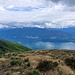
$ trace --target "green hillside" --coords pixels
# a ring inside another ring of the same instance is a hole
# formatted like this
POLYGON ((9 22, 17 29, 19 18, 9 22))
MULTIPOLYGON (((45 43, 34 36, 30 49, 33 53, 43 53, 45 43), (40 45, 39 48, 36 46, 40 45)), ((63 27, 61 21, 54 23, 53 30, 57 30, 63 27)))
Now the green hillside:
POLYGON ((5 40, 0 39, 0 54, 7 52, 20 52, 32 50, 28 48, 27 47, 23 46, 22 45, 18 43, 12 42, 5 40))

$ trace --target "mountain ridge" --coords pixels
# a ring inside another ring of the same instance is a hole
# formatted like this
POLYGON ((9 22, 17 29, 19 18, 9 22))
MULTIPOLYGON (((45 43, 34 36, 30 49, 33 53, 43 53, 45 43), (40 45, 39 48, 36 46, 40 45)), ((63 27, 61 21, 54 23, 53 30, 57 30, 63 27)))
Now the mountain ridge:
MULTIPOLYGON (((41 47, 47 43, 49 43, 50 46, 50 42, 52 46, 52 43, 56 44, 59 43, 63 44, 64 43, 71 43, 69 42, 75 43, 75 37, 74 32, 75 34, 75 28, 68 28, 64 29, 60 28, 62 29, 57 28, 59 29, 54 28, 56 29, 52 28, 48 29, 50 28, 40 28, 32 27, 34 28, 29 27, 25 27, 21 28, 12 28, 0 29, 0 38, 1 38, 12 41, 20 43, 23 45, 33 49, 35 49, 39 46, 35 46, 35 45, 39 45, 37 44, 42 42, 41 47), (36 47, 33 47, 34 46, 36 47)), ((55 49, 56 47, 54 44, 55 49)), ((37 48, 39 49, 41 48, 37 48)))
POLYGON ((2 54, 8 52, 22 52, 32 50, 28 48, 24 46, 23 46, 20 44, 15 42, 11 42, 6 40, 0 39, 0 54, 2 54))

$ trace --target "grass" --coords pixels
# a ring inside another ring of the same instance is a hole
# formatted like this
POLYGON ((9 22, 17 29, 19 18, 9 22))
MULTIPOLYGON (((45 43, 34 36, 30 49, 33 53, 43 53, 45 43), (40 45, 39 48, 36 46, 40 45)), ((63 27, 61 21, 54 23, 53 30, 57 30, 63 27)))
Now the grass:
POLYGON ((17 43, 11 42, 4 40, 0 40, 0 70, 0 75, 63 75, 61 74, 66 75, 75 75, 75 72, 73 68, 75 68, 75 67, 72 66, 75 66, 75 51, 69 50, 71 51, 65 50, 37 50, 35 51, 21 45, 17 43), (3 53, 5 54, 1 55, 3 53))
POLYGON ((40 75, 40 72, 37 70, 36 69, 28 71, 25 75, 40 75))
POLYGON ((26 47, 21 45, 21 44, 13 42, 10 42, 6 40, 0 40, 0 54, 3 54, 7 52, 22 52, 32 50, 26 47))

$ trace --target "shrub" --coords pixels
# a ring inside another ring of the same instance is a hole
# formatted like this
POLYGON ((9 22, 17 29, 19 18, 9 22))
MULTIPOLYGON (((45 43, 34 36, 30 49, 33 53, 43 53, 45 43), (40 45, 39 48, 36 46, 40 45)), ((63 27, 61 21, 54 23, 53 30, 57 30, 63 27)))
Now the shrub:
POLYGON ((25 55, 21 55, 20 53, 19 57, 25 57, 25 55))
POLYGON ((10 55, 14 56, 17 56, 17 53, 13 53, 10 55))
POLYGON ((2 64, 2 62, 0 62, 0 67, 2 64))
POLYGON ((30 62, 28 62, 27 65, 27 67, 30 67, 30 62))
POLYGON ((63 72, 61 71, 60 70, 58 75, 63 75, 63 72))
POLYGON ((58 66, 58 63, 56 62, 44 60, 43 61, 41 60, 38 64, 36 68, 37 69, 41 71, 45 71, 43 72, 50 70, 52 70, 58 66))
POLYGON ((30 70, 32 71, 28 71, 25 75, 40 75, 40 72, 37 70, 30 70))
POLYGON ((56 68, 58 65, 58 63, 56 62, 53 63, 54 68, 56 68))
POLYGON ((16 65, 20 65, 21 63, 21 62, 14 60, 13 60, 9 63, 13 66, 16 65))
POLYGON ((69 58, 65 59, 65 64, 71 68, 71 69, 75 70, 75 59, 73 58, 69 58))
POLYGON ((13 57, 9 58, 12 60, 15 58, 13 57))
POLYGON ((25 61, 23 62, 28 62, 29 60, 29 58, 27 58, 23 60, 25 61))
POLYGON ((6 75, 10 75, 10 73, 6 73, 6 75))

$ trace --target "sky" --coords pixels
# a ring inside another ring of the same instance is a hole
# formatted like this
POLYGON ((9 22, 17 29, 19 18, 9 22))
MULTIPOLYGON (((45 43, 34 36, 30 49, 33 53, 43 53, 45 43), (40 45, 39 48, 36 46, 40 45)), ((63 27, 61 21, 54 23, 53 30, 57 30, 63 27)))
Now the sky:
POLYGON ((43 27, 52 28, 61 28, 75 26, 75 0, 0 0, 0 28, 9 27, 11 27, 11 25, 6 25, 1 23, 5 22, 3 23, 14 22, 22 22, 20 23, 24 22, 26 24, 21 25, 23 24, 19 25, 21 24, 16 25, 17 27, 20 26, 27 26, 25 25, 30 26, 34 25, 32 26, 43 28, 43 27), (35 23, 35 24, 32 23, 37 22, 38 24, 35 23))

